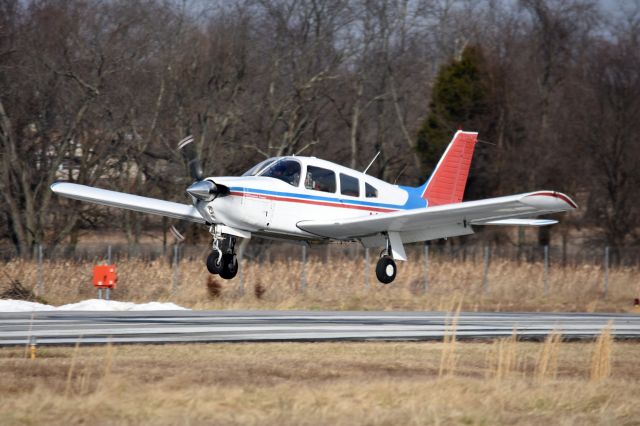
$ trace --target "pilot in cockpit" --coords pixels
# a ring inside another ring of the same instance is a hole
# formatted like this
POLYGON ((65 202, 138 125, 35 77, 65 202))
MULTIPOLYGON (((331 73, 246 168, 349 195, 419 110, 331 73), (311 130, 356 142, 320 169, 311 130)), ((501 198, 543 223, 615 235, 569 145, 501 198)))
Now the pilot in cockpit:
POLYGON ((270 174, 273 177, 277 178, 286 182, 294 186, 298 185, 300 177, 300 165, 295 161, 281 161, 273 166, 273 169, 270 174))

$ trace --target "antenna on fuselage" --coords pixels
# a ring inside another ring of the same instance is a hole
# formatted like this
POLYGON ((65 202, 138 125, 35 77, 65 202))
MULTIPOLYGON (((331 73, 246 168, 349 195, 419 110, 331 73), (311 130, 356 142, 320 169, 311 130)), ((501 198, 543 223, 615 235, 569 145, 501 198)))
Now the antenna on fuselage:
POLYGON ((397 184, 398 179, 399 179, 407 168, 408 166, 408 164, 405 164, 405 165, 398 174, 393 183, 394 185, 397 184))
POLYGON ((380 155, 381 151, 378 151, 377 153, 362 173, 366 174, 369 169, 375 161, 379 155, 380 155))

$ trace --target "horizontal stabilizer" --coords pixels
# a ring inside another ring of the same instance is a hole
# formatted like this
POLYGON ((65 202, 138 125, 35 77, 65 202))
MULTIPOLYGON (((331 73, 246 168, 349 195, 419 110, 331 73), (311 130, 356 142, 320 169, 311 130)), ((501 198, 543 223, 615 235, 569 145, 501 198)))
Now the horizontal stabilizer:
POLYGON ((68 198, 85 201, 107 206, 127 209, 140 212, 153 214, 200 223, 205 223, 205 221, 195 207, 189 205, 125 193, 65 182, 58 182, 51 185, 51 189, 54 193, 68 198))
POLYGON ((559 222, 557 220, 545 219, 503 219, 501 220, 494 220, 483 222, 472 222, 473 225, 492 225, 515 226, 546 226, 556 224, 559 222))

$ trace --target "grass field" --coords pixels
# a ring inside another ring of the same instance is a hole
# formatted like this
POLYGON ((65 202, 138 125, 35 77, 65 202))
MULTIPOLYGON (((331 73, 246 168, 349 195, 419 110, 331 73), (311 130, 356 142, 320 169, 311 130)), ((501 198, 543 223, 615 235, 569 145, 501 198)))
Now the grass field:
MULTIPOLYGON (((145 261, 133 259, 118 262, 119 283, 114 295, 114 299, 141 302, 154 300, 175 302, 186 307, 202 309, 313 309, 342 310, 452 310, 462 302, 462 311, 589 311, 632 312, 634 298, 640 297, 640 269, 636 267, 612 268, 609 274, 609 289, 606 299, 603 292, 603 272, 600 267, 591 265, 561 267, 553 263, 549 273, 549 292, 545 295, 543 265, 539 263, 522 263, 500 260, 492 261, 488 276, 488 292, 483 287, 483 262, 440 260, 436 258, 430 262, 428 291, 424 292, 424 268, 420 258, 400 263, 397 281, 387 286, 378 283, 374 274, 375 260, 369 266, 369 288, 365 287, 364 267, 362 259, 337 258, 328 262, 312 257, 304 270, 307 286, 304 292, 300 290, 302 265, 297 259, 259 263, 248 261, 243 264, 242 275, 229 282, 216 277, 207 287, 209 277, 202 259, 186 260, 179 264, 178 285, 174 290, 172 265, 166 260, 145 261)), ((48 303, 59 305, 95 297, 97 292, 91 285, 92 262, 44 262, 43 273, 44 297, 48 303)), ((17 260, 3 264, 1 268, 8 276, 19 280, 27 287, 36 287, 38 267, 34 262, 17 260)), ((8 279, 3 276, 0 280, 0 291, 8 285, 8 279)))
POLYGON ((520 342, 512 338, 488 343, 318 343, 228 344, 141 346, 53 347, 39 348, 37 360, 25 359, 25 348, 0 348, 0 423, 5 424, 315 424, 383 424, 637 424, 640 419, 640 371, 637 367, 640 345, 614 341, 605 333, 596 343, 565 343, 555 336, 541 344, 520 342))
MULTIPOLYGON (((440 343, 257 343, 147 346, 39 347, 37 360, 28 359, 26 348, 0 348, 0 424, 339 424, 395 425, 400 424, 639 424, 640 344, 613 341, 606 330, 595 342, 565 343, 554 333, 543 343, 520 342, 514 337, 486 343, 459 342, 449 337, 440 343)), ((246 262, 242 281, 211 280, 200 259, 180 262, 178 288, 173 287, 173 271, 169 262, 132 260, 118 262, 119 282, 114 298, 129 301, 171 301, 187 307, 203 309, 270 309, 500 311, 633 311, 633 300, 640 293, 639 268, 612 268, 608 296, 603 296, 601 268, 593 266, 550 268, 548 295, 544 292, 543 265, 502 261, 491 262, 488 293, 483 289, 482 263, 431 261, 428 292, 424 292, 424 274, 420 261, 401 264, 397 281, 387 287, 376 283, 371 263, 369 287, 365 289, 362 260, 309 261, 304 272, 308 286, 300 290, 301 262, 281 260, 263 264, 246 262)), ((46 302, 57 305, 94 297, 90 262, 44 262, 43 273, 46 302)), ((37 280, 38 267, 30 261, 14 261, 1 265, 4 272, 31 288, 37 280)))

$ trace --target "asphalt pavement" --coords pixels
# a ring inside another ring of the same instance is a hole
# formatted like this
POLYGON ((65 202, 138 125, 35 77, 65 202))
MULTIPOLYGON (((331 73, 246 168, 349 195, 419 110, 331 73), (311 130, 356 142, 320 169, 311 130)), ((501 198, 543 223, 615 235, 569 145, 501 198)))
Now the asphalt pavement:
MULTIPOLYGON (((105 312, 47 311, 28 313, 0 313, 0 345, 24 345, 34 338, 38 344, 74 344, 80 340, 83 344, 128 343, 244 342, 255 341, 408 340, 441 340, 446 333, 452 333, 453 324, 452 314, 437 312, 254 311, 186 311, 105 312)), ((611 321, 613 336, 622 339, 640 339, 640 315, 627 314, 569 313, 470 313, 461 313, 455 322, 456 339, 488 340, 511 335, 515 331, 521 340, 541 340, 554 330, 558 330, 567 339, 593 339, 611 321)))

